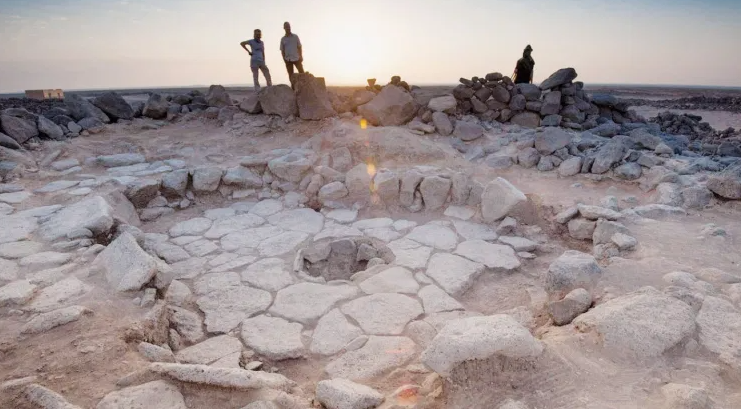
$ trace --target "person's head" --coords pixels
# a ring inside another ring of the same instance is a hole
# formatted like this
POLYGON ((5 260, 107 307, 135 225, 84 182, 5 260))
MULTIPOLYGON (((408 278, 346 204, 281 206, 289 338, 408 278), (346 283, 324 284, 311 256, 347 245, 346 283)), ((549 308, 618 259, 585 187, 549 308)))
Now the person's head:
POLYGON ((285 31, 286 35, 290 35, 291 33, 291 26, 289 22, 284 22, 283 27, 285 31))
POLYGON ((532 45, 527 45, 523 52, 523 54, 525 57, 529 57, 531 54, 533 50, 531 46, 532 45))
POLYGON ((259 29, 255 29, 254 32, 254 39, 258 39, 257 40, 261 39, 261 30, 259 29))

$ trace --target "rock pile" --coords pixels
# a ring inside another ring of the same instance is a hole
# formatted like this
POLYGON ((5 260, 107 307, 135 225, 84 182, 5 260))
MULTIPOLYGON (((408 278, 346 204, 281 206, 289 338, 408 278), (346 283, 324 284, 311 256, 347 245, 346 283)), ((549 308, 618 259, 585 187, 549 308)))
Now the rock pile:
POLYGON ((648 121, 659 124, 662 131, 673 134, 689 136, 691 140, 702 139, 709 137, 733 134, 734 130, 731 128, 718 134, 707 122, 702 122, 702 117, 697 115, 689 114, 678 114, 666 111, 648 121))
POLYGON ((514 84, 510 78, 499 73, 490 73, 483 77, 463 78, 453 92, 456 102, 455 113, 460 115, 473 114, 486 121, 495 121, 516 124, 534 129, 539 126, 559 126, 578 130, 595 128, 602 124, 609 123, 621 124, 646 122, 633 111, 628 109, 627 105, 608 95, 588 95, 583 88, 583 83, 574 81, 578 75, 573 68, 565 68, 557 71, 539 85, 529 84, 514 84))
POLYGON ((630 100, 631 105, 649 105, 661 108, 669 109, 688 110, 726 111, 737 113, 741 112, 741 97, 726 96, 722 97, 695 96, 693 97, 683 97, 683 98, 652 101, 641 99, 630 100))

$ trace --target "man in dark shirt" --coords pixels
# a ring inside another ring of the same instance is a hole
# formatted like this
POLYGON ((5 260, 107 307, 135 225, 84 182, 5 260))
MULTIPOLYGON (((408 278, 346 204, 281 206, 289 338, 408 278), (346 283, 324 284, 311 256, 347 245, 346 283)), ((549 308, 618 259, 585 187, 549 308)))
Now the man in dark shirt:
POLYGON ((522 83, 532 83, 535 62, 531 55, 533 50, 531 46, 527 45, 523 53, 523 57, 517 61, 515 72, 515 78, 514 82, 517 84, 522 83))

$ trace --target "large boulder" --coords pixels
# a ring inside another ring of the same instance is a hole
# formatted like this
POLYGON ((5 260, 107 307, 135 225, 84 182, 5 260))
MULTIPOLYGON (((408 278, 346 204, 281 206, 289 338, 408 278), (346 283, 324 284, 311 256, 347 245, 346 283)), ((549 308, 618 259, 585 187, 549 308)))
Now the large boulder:
POLYGON ((133 119, 134 115, 134 112, 131 106, 118 94, 114 92, 107 92, 93 99, 92 103, 110 117, 111 119, 116 120, 120 119, 127 120, 133 119))
POLYGON ((268 167, 273 174, 279 178, 293 182, 300 182, 304 176, 312 167, 316 161, 316 154, 312 151, 296 150, 288 154, 268 161, 268 167))
POLYGON ((142 115, 149 118, 156 119, 162 119, 166 117, 169 105, 166 99, 160 94, 155 93, 150 96, 143 109, 142 115))
POLYGON ((436 97, 431 99, 428 104, 428 108, 434 112, 440 112, 453 113, 457 105, 457 101, 453 95, 443 95, 445 96, 436 97))
POLYGON ((710 177, 707 183, 707 188, 717 195, 726 199, 741 200, 741 164, 737 164, 729 167, 721 173, 710 177))
POLYGON ((601 147, 596 154, 590 171, 595 174, 603 174, 610 170, 614 165, 622 160, 626 152, 626 147, 622 144, 618 142, 610 142, 601 147))
POLYGON ((239 109, 247 113, 252 114, 258 114, 262 113, 262 108, 259 99, 259 94, 254 93, 246 97, 242 101, 239 105, 239 109))
POLYGON ((549 90, 558 86, 566 84, 577 78, 577 74, 574 68, 563 68, 553 73, 553 74, 540 84, 540 90, 549 90))
POLYGON ((37 125, 39 133, 51 139, 58 140, 62 140, 64 137, 64 132, 60 126, 45 117, 41 115, 37 117, 37 125))
POLYGON ((545 290, 551 294, 566 294, 575 289, 580 288, 584 288, 589 289, 602 276, 602 270, 597 263, 594 257, 588 254, 573 250, 568 250, 550 264, 545 276, 545 290))
POLYGON ((358 113, 375 126, 397 126, 405 124, 413 119, 417 111, 417 105, 412 96, 401 88, 393 85, 387 85, 372 101, 364 105, 358 107, 358 113))
POLYGON ((110 118, 105 113, 90 102, 76 94, 66 94, 64 100, 66 106, 73 118, 78 121, 84 118, 89 117, 97 118, 104 123, 110 123, 110 118))
POLYGON ((452 185, 451 179, 444 178, 437 176, 429 176, 424 178, 420 185, 420 191, 427 210, 436 210, 442 207, 446 201, 452 185))
POLYGON ((473 317, 454 320, 447 323, 432 341, 421 357, 421 361, 431 369, 443 376, 448 377, 457 366, 467 361, 480 360, 496 357, 515 360, 520 359, 536 358, 543 353, 543 345, 531 335, 529 331, 509 315, 491 315, 493 316, 473 317))
POLYGON ((509 120, 511 123, 517 125, 527 128, 536 128, 540 126, 540 116, 533 112, 522 112, 517 114, 509 120))
POLYGON ((13 138, 1 132, 0 133, 0 147, 17 150, 17 149, 21 149, 21 147, 19 143, 13 138))
POLYGON ((741 314, 737 308, 725 299, 707 296, 704 300, 697 317, 697 322, 699 333, 699 340, 701 345, 714 354, 718 354, 721 360, 730 365, 737 371, 741 368, 741 359, 738 355, 738 352, 741 347, 741 340, 739 340, 738 334, 741 329, 741 314))
POLYGON ((446 113, 442 112, 434 112, 432 115, 432 121, 438 133, 443 136, 448 136, 452 134, 454 129, 453 125, 450 119, 446 113))
POLYGON ((210 107, 219 107, 219 108, 233 105, 231 98, 224 87, 220 85, 211 85, 205 97, 207 102, 210 107))
POLYGON ((546 128, 544 131, 537 134, 535 139, 534 146, 541 155, 550 155, 558 150, 568 146, 571 141, 572 135, 565 131, 559 128, 546 128))
POLYGON ((522 83, 516 85, 517 90, 523 95, 524 95, 527 101, 539 101, 541 95, 541 91, 539 87, 533 84, 526 83, 522 83))
POLYGON ((58 212, 54 214, 41 224, 38 233, 43 240, 50 241, 54 241, 62 238, 66 238, 68 234, 81 229, 86 229, 91 231, 95 235, 101 235, 109 233, 114 223, 113 210, 110 204, 103 198, 99 196, 94 196, 66 207, 58 212))
POLYGON ((130 233, 124 232, 110 244, 96 257, 94 264, 104 270, 106 279, 111 287, 117 292, 138 291, 158 273, 166 269, 166 264, 156 259, 140 248, 136 240, 130 233))
POLYGON ((270 115, 278 115, 284 118, 298 115, 298 108, 295 94, 289 85, 282 84, 264 88, 259 95, 259 100, 263 113, 270 115))
POLYGON ((659 356, 695 333, 695 317, 692 307, 678 299, 665 294, 651 287, 646 287, 634 292, 615 298, 597 306, 588 312, 577 317, 573 323, 579 331, 593 334, 602 347, 610 351, 613 358, 624 358, 645 359, 659 356))
POLYGON ((2 127, 2 131, 20 144, 24 143, 29 139, 38 136, 39 132, 35 121, 28 120, 21 118, 3 114, 0 117, 0 124, 2 127))
POLYGON ((482 195, 481 204, 482 215, 485 221, 489 223, 502 219, 521 204, 527 202, 527 198, 524 193, 519 190, 508 181, 499 177, 487 184, 482 195))
POLYGON ((295 82, 296 98, 300 118, 306 120, 319 120, 337 115, 332 106, 330 99, 323 81, 317 79, 312 75, 307 73, 297 74, 295 82))

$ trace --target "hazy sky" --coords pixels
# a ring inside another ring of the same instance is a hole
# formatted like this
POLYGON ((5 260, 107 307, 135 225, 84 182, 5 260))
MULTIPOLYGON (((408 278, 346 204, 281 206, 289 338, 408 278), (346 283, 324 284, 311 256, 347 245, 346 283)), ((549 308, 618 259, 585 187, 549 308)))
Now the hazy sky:
POLYGON ((0 93, 35 88, 85 89, 212 84, 252 84, 248 54, 239 47, 239 42, 251 38, 253 28, 262 28, 267 50, 267 62, 276 83, 288 81, 278 48, 284 21, 289 20, 304 45, 305 68, 337 85, 364 83, 366 78, 375 77, 384 84, 394 74, 413 84, 452 84, 461 76, 469 77, 495 71, 510 75, 526 44, 532 45, 536 62, 535 79, 537 83, 559 68, 573 66, 586 83, 642 83, 741 86, 741 1, 737 0, 302 0, 0 0, 0 93))

